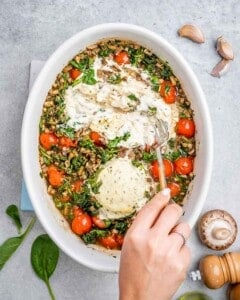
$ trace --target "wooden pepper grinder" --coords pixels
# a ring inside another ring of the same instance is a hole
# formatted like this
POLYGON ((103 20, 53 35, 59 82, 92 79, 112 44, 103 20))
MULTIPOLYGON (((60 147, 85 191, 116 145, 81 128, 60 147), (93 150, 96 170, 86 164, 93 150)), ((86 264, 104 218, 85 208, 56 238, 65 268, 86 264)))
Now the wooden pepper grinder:
POLYGON ((229 285, 228 292, 227 290, 228 298, 230 300, 239 300, 240 298, 240 284, 235 284, 233 285, 229 285))
POLYGON ((240 253, 236 252, 229 252, 231 253, 226 253, 222 256, 209 255, 202 258, 199 265, 199 269, 201 274, 202 279, 207 287, 211 289, 215 289, 219 288, 228 282, 233 284, 236 283, 240 283, 240 253))

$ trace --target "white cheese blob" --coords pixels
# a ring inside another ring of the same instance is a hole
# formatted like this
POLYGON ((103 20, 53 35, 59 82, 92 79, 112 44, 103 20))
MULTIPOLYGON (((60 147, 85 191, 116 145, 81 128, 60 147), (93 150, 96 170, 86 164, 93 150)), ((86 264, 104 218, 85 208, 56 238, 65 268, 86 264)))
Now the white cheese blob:
POLYGON ((65 93, 65 110, 66 114, 69 118, 68 125, 78 130, 79 128, 89 127, 93 130, 98 132, 108 139, 112 139, 127 132, 130 132, 130 138, 126 141, 120 143, 121 146, 130 147, 144 146, 146 144, 153 144, 155 140, 155 135, 153 123, 154 118, 162 120, 166 122, 168 129, 170 138, 176 137, 175 128, 176 123, 178 120, 178 112, 176 104, 166 104, 157 92, 153 91, 147 73, 138 69, 130 64, 124 65, 119 65, 112 60, 107 59, 103 65, 102 58, 96 58, 93 66, 97 83, 93 85, 88 85, 81 82, 73 87, 69 86, 65 93), (107 71, 112 70, 112 66, 119 70, 122 81, 118 84, 112 84, 101 78, 97 78, 97 70, 107 71), (157 112, 153 117, 149 118, 148 110, 152 108, 157 112), (133 94, 137 99, 137 101, 128 97, 133 94), (136 80, 136 72, 141 78, 136 80))
POLYGON ((145 171, 133 166, 131 160, 127 158, 118 158, 110 161, 106 164, 104 168, 99 174, 98 180, 102 182, 102 183, 99 189, 99 193, 95 195, 97 200, 102 206, 100 209, 100 217, 104 219, 115 219, 122 218, 128 216, 143 207, 148 200, 145 196, 145 192, 148 191, 149 192, 150 187, 150 183, 147 182, 147 175, 145 171))

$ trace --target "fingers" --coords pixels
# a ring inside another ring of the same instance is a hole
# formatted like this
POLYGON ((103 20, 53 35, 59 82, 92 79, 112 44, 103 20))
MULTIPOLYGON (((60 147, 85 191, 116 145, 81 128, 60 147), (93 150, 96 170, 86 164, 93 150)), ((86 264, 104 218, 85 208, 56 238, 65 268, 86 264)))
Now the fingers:
POLYGON ((190 249, 186 246, 185 246, 181 248, 180 253, 182 260, 185 266, 185 270, 187 270, 189 266, 191 259, 191 253, 190 249))
POLYGON ((182 214, 183 210, 182 209, 179 205, 175 204, 169 204, 162 210, 161 214, 154 224, 153 229, 154 230, 158 233, 156 234, 163 234, 167 235, 170 233, 177 223, 182 214))
POLYGON ((170 190, 168 189, 164 189, 164 190, 157 194, 140 210, 135 219, 129 230, 134 230, 138 229, 142 230, 143 229, 147 229, 151 228, 160 213, 167 204, 169 202, 170 196, 170 190))
POLYGON ((190 236, 191 232, 191 228, 190 227, 187 223, 183 222, 174 227, 169 236, 170 239, 171 237, 173 247, 179 249, 183 247, 186 241, 190 236))

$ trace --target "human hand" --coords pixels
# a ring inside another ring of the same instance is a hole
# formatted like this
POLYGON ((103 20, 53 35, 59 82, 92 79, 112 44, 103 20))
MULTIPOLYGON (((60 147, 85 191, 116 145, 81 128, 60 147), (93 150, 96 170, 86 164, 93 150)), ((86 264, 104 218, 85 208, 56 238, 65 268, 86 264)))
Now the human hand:
POLYGON ((190 235, 190 228, 188 224, 183 222, 176 225, 183 212, 182 208, 176 204, 168 204, 170 193, 169 189, 165 189, 159 193, 141 209, 127 233, 125 237, 121 255, 119 278, 120 300, 167 300, 171 299, 185 278, 190 261, 190 251, 184 242, 184 237, 187 239, 190 235))

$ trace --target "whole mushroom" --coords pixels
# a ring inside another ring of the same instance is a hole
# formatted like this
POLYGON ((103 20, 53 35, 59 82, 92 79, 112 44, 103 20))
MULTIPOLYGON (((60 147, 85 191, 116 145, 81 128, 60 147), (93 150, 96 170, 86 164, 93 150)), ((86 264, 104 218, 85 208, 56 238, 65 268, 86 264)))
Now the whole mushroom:
POLYGON ((215 250, 222 250, 226 249, 232 245, 236 238, 237 234, 237 225, 235 219, 227 212, 223 210, 217 210, 212 210, 205 213, 200 219, 198 223, 198 233, 201 240, 203 244, 204 244, 209 248, 215 250))

